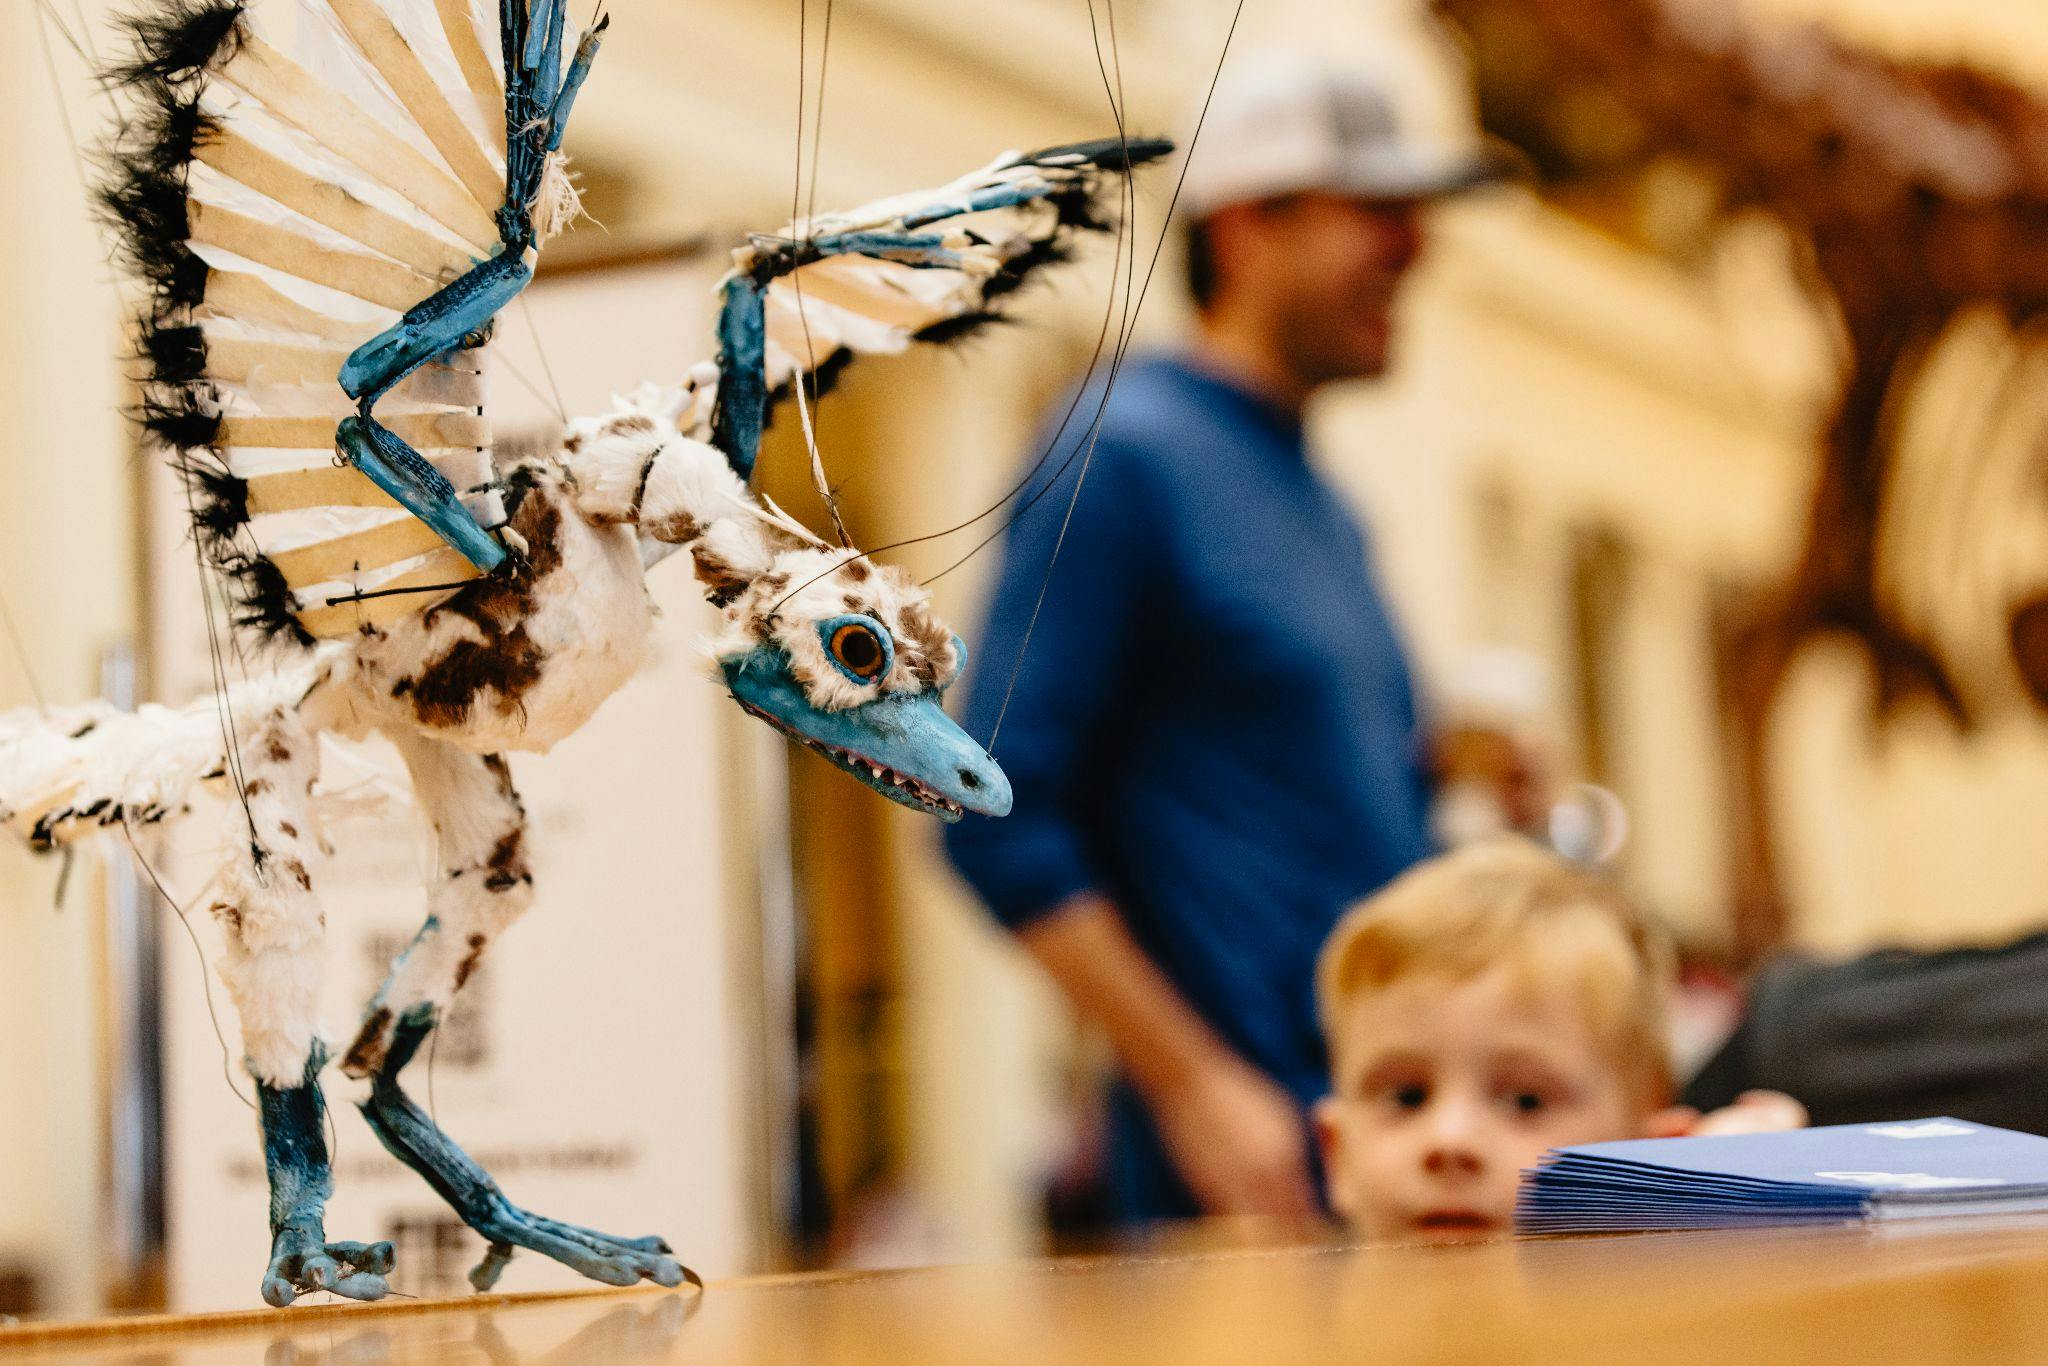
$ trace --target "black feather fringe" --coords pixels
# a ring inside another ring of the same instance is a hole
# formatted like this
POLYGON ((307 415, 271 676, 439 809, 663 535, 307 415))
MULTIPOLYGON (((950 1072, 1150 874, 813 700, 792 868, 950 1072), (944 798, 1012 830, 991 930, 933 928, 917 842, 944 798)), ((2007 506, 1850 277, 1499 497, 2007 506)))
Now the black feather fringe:
POLYGON ((115 237, 117 260, 140 279, 146 291, 137 342, 142 398, 131 415, 149 437, 169 450, 190 494, 194 538, 207 559, 229 579, 235 623, 268 639, 313 643, 292 613, 293 599, 279 569, 250 547, 247 482, 230 472, 216 449, 221 426, 219 394, 208 380, 205 336, 190 314, 205 298, 210 270, 189 247, 188 175, 197 148, 217 130, 199 106, 207 78, 235 55, 246 37, 242 4, 211 0, 160 0, 122 22, 131 39, 131 57, 103 71, 104 80, 128 94, 129 108, 115 136, 100 149, 99 206, 115 237))
POLYGON ((132 58, 109 67, 102 75, 112 84, 133 84, 147 80, 185 81, 196 77, 234 57, 247 33, 239 22, 246 6, 236 0, 157 0, 149 9, 125 17, 119 22, 131 39, 132 58))
MULTIPOLYGON (((815 401, 831 393, 837 386, 846 369, 856 359, 856 353, 841 346, 811 371, 805 382, 805 390, 808 400, 815 401)), ((780 404, 793 396, 795 380, 785 382, 769 394, 763 416, 763 432, 772 426, 774 416, 780 404)))
POLYGON ((1173 152, 1174 144, 1167 139, 1138 137, 1128 139, 1104 138, 1046 148, 1021 157, 1023 163, 1047 166, 1069 166, 1086 164, 1117 173, 1127 174, 1136 167, 1159 159, 1173 152))
MULTIPOLYGON (((1107 232, 1115 226, 1115 219, 1103 211, 1104 190, 1074 183, 1045 197, 1055 210, 1055 230, 1004 262, 983 287, 984 308, 931 324, 912 335, 915 342, 944 346, 1013 320, 995 304, 1016 291, 1047 266, 1065 263, 1073 256, 1072 236, 1079 232, 1107 232)), ((1048 148, 1021 158, 1023 162, 1071 168, 1082 163, 1098 167, 1115 176, 1172 152, 1174 144, 1163 139, 1133 139, 1128 142, 1112 138, 1048 148)), ((855 355, 841 348, 814 372, 815 388, 806 390, 820 396, 829 392, 855 355)), ((769 395, 764 420, 764 431, 780 404, 792 395, 793 385, 786 383, 769 395)))

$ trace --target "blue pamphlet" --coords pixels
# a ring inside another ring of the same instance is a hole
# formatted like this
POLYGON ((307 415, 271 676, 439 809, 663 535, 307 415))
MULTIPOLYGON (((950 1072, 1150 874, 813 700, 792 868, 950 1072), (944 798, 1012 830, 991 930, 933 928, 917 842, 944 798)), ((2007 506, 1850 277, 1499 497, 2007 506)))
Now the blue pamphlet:
POLYGON ((1834 1126, 1768 1134, 1607 1142, 1555 1149, 1522 1175, 1516 1213, 1517 1229, 1540 1233, 1702 1228, 2048 1210, 2048 1138, 1945 1118, 1834 1126))

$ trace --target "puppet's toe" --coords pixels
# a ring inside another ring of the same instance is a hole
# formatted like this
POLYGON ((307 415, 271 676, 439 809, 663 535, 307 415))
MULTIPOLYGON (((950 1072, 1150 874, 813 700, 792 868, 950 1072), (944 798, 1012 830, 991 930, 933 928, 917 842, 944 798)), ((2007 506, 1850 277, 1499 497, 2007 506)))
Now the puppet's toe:
POLYGON ((300 1295, 323 1291, 358 1300, 379 1300, 390 1292, 386 1277, 396 1262, 391 1243, 324 1242, 319 1232, 288 1227, 275 1234, 271 1259, 261 1285, 262 1298, 272 1306, 282 1308, 294 1302, 300 1295))

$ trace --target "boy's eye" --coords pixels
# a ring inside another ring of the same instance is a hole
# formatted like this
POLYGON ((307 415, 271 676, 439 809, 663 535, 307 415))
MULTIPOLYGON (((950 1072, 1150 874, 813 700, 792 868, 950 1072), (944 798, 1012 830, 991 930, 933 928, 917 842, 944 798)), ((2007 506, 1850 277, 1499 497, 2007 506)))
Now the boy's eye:
POLYGON ((1391 1095, 1395 1103, 1399 1108, 1412 1110, 1421 1108, 1427 1103, 1428 1095, 1427 1087, 1412 1083, 1395 1087, 1391 1095))
POLYGON ((1530 1091, 1518 1091, 1512 1097, 1512 1104, 1517 1112, 1524 1115, 1539 1113, 1546 1107, 1546 1098, 1538 1093, 1530 1091))

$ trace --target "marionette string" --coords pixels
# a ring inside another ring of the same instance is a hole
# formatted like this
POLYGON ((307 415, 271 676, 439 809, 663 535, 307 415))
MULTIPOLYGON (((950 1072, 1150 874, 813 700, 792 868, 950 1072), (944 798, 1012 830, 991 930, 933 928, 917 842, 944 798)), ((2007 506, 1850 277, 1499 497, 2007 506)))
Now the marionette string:
MULTIPOLYGON (((800 0, 796 129, 796 153, 790 213, 790 223, 803 222, 803 247, 809 249, 814 241, 818 175, 821 158, 823 120, 834 2, 826 0, 823 32, 821 36, 816 98, 812 101, 808 188, 806 196, 804 129, 808 59, 808 0, 800 0)), ((843 548, 853 548, 850 538, 824 465, 811 412, 819 397, 815 372, 819 360, 809 326, 801 267, 789 275, 805 353, 796 363, 793 387, 812 477, 843 548)))
MULTIPOLYGON (((1094 455, 1110 393, 1116 384, 1135 326, 1136 309, 1132 295, 1136 273, 1137 207, 1134 175, 1122 176, 1120 210, 1127 225, 1133 255, 1124 277, 1123 313, 1120 319, 1119 340, 1087 440, 1080 466, 1051 552, 985 749, 992 755, 1025 660, 1094 455)), ((1128 136, 1113 0, 1104 0, 1110 47, 1109 66, 1104 65, 1101 32, 1093 0, 1089 0, 1090 29, 1098 68, 1116 125, 1125 165, 1129 169, 1128 136)), ((1009 519, 1012 525, 1024 508, 1009 519)), ((979 545, 969 552, 970 557, 981 549, 979 545)))
MULTIPOLYGON (((1118 366, 1130 340, 1127 327, 1120 327, 1114 346, 1109 343, 1110 322, 1117 314, 1115 295, 1120 258, 1112 258, 1110 300, 1084 370, 1084 381, 1076 385, 1054 428, 1025 472, 994 502, 966 519, 938 530, 881 544, 865 551, 857 551, 785 593, 777 607, 808 585, 834 573, 840 564, 950 537, 994 517, 1031 489, 1003 521, 964 554, 922 582, 929 585, 960 567, 998 538, 1058 485, 1069 469, 1092 448, 1092 434, 1098 430, 1113 388, 1118 366), (1095 396, 1091 414, 1085 421, 1086 438, 1077 438, 1065 457, 1041 483, 1038 479, 1063 444, 1066 434, 1092 391, 1095 396), (1089 382, 1098 371, 1106 345, 1113 355, 1109 381, 1099 387, 1089 382)), ((1170 198, 1127 324, 1136 320, 1161 257, 1191 159, 1243 11, 1243 0, 1238 1, 1212 73, 1170 198)), ((1122 243, 1120 222, 1116 248, 1120 254, 1122 243)))

